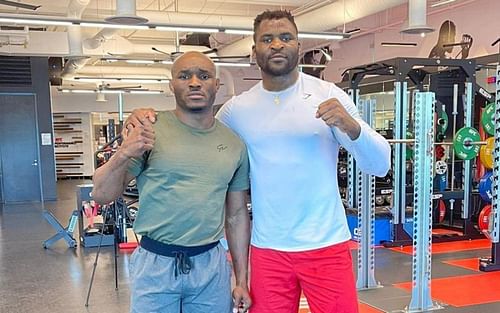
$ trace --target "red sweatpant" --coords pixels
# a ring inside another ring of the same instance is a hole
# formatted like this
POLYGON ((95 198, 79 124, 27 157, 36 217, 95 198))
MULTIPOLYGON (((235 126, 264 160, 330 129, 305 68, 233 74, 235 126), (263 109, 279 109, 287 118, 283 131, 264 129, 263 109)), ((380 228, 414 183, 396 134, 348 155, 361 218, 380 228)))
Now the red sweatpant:
POLYGON ((357 297, 352 266, 352 258, 347 242, 319 249, 297 252, 285 252, 269 249, 263 249, 252 246, 250 259, 251 265, 251 292, 253 303, 250 313, 297 313, 299 308, 299 302, 302 290, 306 297, 312 313, 358 313, 358 307, 357 297))

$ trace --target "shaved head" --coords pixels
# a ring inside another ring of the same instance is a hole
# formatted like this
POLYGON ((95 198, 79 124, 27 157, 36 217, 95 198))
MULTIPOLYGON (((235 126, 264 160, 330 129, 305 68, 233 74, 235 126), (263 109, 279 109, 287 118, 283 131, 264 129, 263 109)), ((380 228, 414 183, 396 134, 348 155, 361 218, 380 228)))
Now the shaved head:
POLYGON ((199 66, 210 67, 206 69, 212 70, 215 74, 216 68, 214 62, 208 57, 204 54, 200 52, 196 51, 189 51, 184 53, 175 60, 173 64, 171 70, 171 74, 173 78, 178 71, 179 71, 181 67, 183 68, 188 65, 195 66, 199 66))

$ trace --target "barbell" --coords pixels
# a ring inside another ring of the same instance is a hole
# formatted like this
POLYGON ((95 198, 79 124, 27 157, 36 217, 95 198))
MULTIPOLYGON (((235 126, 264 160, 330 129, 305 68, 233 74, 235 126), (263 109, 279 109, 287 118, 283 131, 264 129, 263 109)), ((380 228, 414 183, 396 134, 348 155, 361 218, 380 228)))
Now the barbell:
MULTIPOLYGON (((471 127, 463 127, 456 133, 452 142, 438 142, 434 143, 434 146, 441 145, 448 145, 453 146, 455 153, 458 158, 465 160, 471 160, 479 154, 481 144, 482 145, 486 145, 489 143, 486 141, 481 141, 480 135, 478 131, 471 127)), ((387 140, 390 144, 407 143, 414 143, 417 141, 414 139, 389 139, 387 140)))

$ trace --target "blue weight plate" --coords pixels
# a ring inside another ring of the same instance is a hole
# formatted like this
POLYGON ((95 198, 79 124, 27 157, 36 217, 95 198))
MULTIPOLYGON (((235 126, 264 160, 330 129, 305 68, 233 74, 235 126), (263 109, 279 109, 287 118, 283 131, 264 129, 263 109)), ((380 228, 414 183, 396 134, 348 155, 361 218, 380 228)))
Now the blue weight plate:
POLYGON ((483 200, 487 202, 491 202, 492 196, 493 175, 492 171, 488 171, 480 180, 478 188, 479 190, 480 195, 483 200))

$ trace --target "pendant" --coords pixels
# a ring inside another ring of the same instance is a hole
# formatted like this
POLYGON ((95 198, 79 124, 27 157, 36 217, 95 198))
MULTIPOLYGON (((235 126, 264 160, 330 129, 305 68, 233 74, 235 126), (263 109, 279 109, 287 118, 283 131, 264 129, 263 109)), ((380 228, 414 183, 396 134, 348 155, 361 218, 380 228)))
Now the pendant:
POLYGON ((277 94, 274 98, 274 103, 277 105, 281 104, 280 103, 280 99, 278 95, 277 94))

